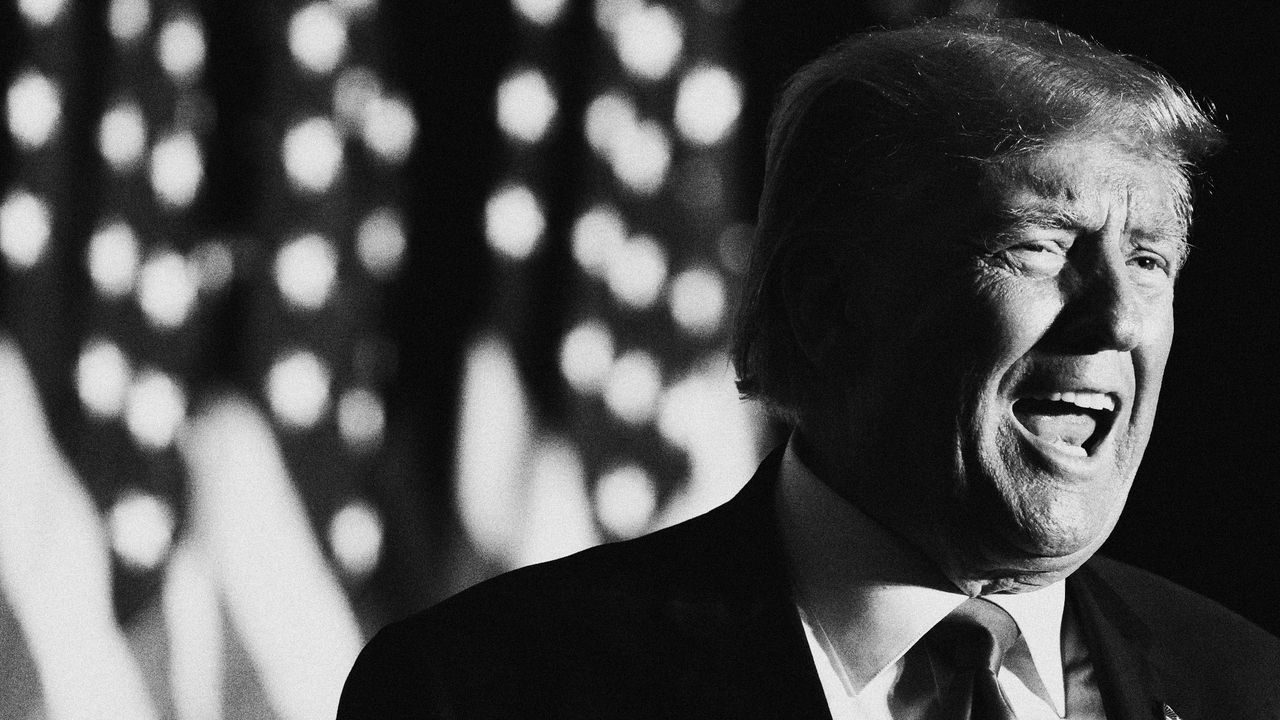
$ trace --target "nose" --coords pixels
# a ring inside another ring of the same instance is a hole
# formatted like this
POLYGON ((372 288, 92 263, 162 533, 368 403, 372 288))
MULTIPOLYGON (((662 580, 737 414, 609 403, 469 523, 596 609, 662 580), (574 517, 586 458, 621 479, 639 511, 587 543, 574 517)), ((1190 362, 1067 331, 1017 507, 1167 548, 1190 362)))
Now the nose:
POLYGON ((1107 350, 1130 351, 1138 345, 1142 337, 1144 318, 1144 305, 1139 289, 1130 275, 1123 255, 1117 251, 1110 252, 1102 251, 1081 267, 1066 292, 1067 300, 1060 318, 1062 334, 1060 338, 1072 347, 1075 352, 1089 353, 1107 350))

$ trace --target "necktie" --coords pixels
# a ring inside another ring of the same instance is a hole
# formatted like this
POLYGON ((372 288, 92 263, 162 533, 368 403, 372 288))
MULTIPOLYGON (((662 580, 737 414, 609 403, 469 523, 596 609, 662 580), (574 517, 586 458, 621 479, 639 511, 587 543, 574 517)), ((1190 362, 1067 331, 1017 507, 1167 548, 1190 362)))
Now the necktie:
POLYGON ((924 640, 932 655, 954 671, 951 681, 943 686, 943 694, 940 699, 941 717, 947 720, 1017 720, 997 682, 997 675, 1004 653, 1018 638, 1020 634, 1015 621, 1005 610, 987 600, 972 598, 953 611, 926 634, 924 640))

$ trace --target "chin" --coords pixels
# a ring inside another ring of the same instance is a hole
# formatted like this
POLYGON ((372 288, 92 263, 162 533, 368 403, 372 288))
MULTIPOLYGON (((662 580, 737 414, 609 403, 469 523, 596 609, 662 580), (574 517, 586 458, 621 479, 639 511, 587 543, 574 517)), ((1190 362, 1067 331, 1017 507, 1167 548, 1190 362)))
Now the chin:
POLYGON ((1050 478, 1016 480, 1006 473, 1001 479, 988 477, 976 487, 970 483, 969 511, 956 519, 958 525, 950 529, 951 545, 948 574, 954 583, 971 594, 976 587, 980 593, 1029 591, 1064 579, 1091 557, 1106 540, 1118 519, 1127 493, 1128 483, 1118 479, 1112 480, 1110 491, 1099 493, 1096 486, 1086 493, 1080 488, 1064 487, 1050 478))
POLYGON ((952 583, 971 596, 995 593, 1013 593, 1033 591, 1063 580, 1087 561, 1100 545, 1101 541, 1086 544, 1072 551, 1037 555, 1009 545, 973 547, 969 553, 960 553, 952 556, 950 566, 945 571, 952 583))
POLYGON ((1105 540, 1119 515, 1109 507, 1094 508, 1084 503, 1071 502, 1077 498, 1046 497, 1036 499, 1014 512, 1014 521, 1005 535, 1007 542, 1024 557, 1049 562, 1059 558, 1066 559, 1086 553, 1091 555, 1105 540))

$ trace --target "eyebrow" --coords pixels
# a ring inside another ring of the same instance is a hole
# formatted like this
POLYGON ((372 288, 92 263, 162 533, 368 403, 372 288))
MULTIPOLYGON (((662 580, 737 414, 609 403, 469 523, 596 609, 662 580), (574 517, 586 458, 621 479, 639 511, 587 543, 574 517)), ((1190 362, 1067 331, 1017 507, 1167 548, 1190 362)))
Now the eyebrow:
POLYGON ((1026 229, 1052 229, 1085 231, 1088 225, 1081 216, 1067 208, 1058 207, 1051 209, 1034 206, 1020 206, 1000 209, 991 216, 992 229, 998 233, 1003 234, 1026 229))
MULTIPOLYGON (((1019 232, 1031 229, 1041 229, 1088 232, 1090 227, 1083 217, 1068 207, 1045 208, 1032 205, 1002 208, 990 216, 987 232, 981 234, 988 240, 1004 241, 1014 239, 1019 232)), ((1180 218, 1171 222, 1162 222, 1153 227, 1134 228, 1131 232, 1133 237, 1153 243, 1173 246, 1180 260, 1185 260, 1191 248, 1187 238, 1188 224, 1180 218)))

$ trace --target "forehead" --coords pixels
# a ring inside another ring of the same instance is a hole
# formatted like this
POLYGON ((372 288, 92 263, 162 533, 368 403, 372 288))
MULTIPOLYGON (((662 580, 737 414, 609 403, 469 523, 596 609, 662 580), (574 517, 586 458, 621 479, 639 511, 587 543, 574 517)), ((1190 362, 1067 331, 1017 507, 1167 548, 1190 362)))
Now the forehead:
POLYGON ((1123 227, 1160 234, 1185 234, 1189 212, 1187 180, 1174 161, 1153 153, 1142 153, 1115 141, 1085 139, 1058 141, 1032 153, 1001 161, 994 166, 988 176, 989 199, 996 204, 995 210, 1067 218, 1085 230, 1097 230, 1110 223, 1121 223, 1123 227))

